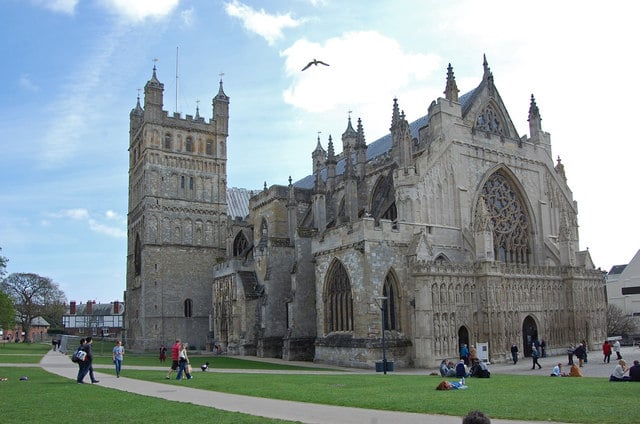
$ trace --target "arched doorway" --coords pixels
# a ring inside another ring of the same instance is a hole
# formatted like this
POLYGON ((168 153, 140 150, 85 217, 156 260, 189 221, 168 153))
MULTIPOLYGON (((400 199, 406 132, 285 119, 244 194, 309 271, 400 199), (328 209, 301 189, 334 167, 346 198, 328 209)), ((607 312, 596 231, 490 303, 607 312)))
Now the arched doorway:
POLYGON ((523 351, 525 357, 530 357, 532 353, 532 345, 538 338, 537 326, 535 321, 532 316, 527 316, 524 320, 522 325, 523 343, 523 351))
POLYGON ((459 356, 462 345, 465 344, 469 347, 469 334, 468 330, 465 326, 461 326, 458 331, 458 356, 459 356))

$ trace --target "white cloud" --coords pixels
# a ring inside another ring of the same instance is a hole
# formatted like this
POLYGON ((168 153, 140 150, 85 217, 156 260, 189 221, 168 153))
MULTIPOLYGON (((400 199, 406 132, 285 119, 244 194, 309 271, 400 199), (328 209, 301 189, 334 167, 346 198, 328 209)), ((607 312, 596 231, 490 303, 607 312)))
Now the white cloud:
POLYGON ((193 7, 188 9, 181 12, 180 15, 183 22, 187 27, 191 26, 194 20, 195 15, 195 11, 193 7))
MULTIPOLYGON (((90 211, 84 208, 78 208, 74 209, 68 209, 46 215, 50 218, 59 219, 67 218, 76 221, 86 222, 91 231, 111 237, 116 238, 126 238, 126 221, 121 215, 111 210, 107 210, 102 219, 108 221, 116 221, 116 225, 109 225, 104 223, 98 218, 92 217, 90 211)), ((50 226, 51 222, 48 220, 44 220, 40 223, 44 226, 50 226)))
POLYGON ((290 13, 273 15, 266 12, 263 9, 257 10, 236 0, 225 4, 225 11, 230 16, 240 19, 246 29, 261 36, 271 45, 283 37, 282 29, 298 27, 305 20, 297 20, 291 17, 290 13))
POLYGON ((36 92, 40 90, 40 89, 41 88, 31 81, 30 76, 27 74, 22 74, 19 78, 18 82, 20 87, 32 92, 36 92))
POLYGON ((102 0, 103 5, 117 14, 131 21, 136 22, 144 21, 146 18, 159 19, 171 14, 181 1, 179 0, 102 0))
POLYGON ((43 7, 54 12, 58 12, 72 15, 75 11, 75 8, 79 1, 80 0, 31 0, 34 5, 38 6, 43 7))
MULTIPOLYGON (((411 109, 411 116, 416 117, 427 108, 426 99, 422 98, 429 87, 417 91, 415 81, 425 81, 435 70, 441 69, 441 59, 435 55, 415 54, 404 51, 396 40, 384 36, 376 31, 346 33, 340 37, 328 39, 322 44, 300 40, 280 54, 286 58, 285 65, 287 74, 293 78, 292 84, 284 91, 283 96, 286 102, 307 112, 324 112, 336 109, 344 109, 341 113, 345 117, 348 110, 353 110, 356 115, 364 117, 375 135, 383 133, 388 126, 392 99, 404 95, 405 104, 410 103, 407 98, 411 97, 424 104, 421 110, 411 109), (330 67, 313 66, 301 73, 301 68, 314 58, 328 63, 330 67)), ((444 75, 438 82, 444 84, 444 75)), ((424 82, 417 86, 426 86, 424 82)))

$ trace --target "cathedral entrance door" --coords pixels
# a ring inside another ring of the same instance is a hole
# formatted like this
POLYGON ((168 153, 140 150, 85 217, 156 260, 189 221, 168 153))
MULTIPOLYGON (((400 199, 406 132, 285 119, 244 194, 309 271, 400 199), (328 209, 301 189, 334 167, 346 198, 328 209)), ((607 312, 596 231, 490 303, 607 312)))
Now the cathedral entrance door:
POLYGON ((530 357, 532 353, 532 345, 538 338, 537 326, 535 320, 531 316, 527 316, 524 320, 522 325, 523 343, 523 351, 525 357, 530 357))
POLYGON ((463 326, 459 328, 458 333, 458 356, 459 356, 462 345, 465 344, 470 347, 469 340, 469 334, 468 329, 464 326, 463 326))

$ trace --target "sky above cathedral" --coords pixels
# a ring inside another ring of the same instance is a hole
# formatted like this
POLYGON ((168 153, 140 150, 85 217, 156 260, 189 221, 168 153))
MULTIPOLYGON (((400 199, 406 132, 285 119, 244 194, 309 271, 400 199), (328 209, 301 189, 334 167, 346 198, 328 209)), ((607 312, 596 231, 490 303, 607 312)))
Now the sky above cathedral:
POLYGON ((164 110, 211 118, 211 101, 223 79, 225 93, 231 98, 228 149, 228 186, 255 189, 301 179, 312 172, 311 154, 319 138, 325 150, 330 135, 338 142, 349 118, 361 118, 368 144, 388 133, 394 97, 410 122, 424 116, 430 103, 444 94, 447 65, 451 62, 461 96, 481 83, 485 53, 497 88, 521 137, 528 134, 528 108, 532 93, 541 112, 543 130, 550 132, 554 159, 560 156, 579 211, 580 249, 589 249, 595 265, 607 271, 614 265, 628 263, 640 247, 638 222, 639 140, 634 125, 640 93, 635 43, 640 37, 636 19, 640 6, 630 0, 611 4, 583 2, 443 1, 298 0, 259 2, 244 0, 2 0, 0 34, 2 93, 0 100, 0 244, 0 255, 9 258, 7 273, 28 272, 52 278, 65 291, 68 300, 108 302, 122 299, 125 288, 129 115, 155 64, 159 80, 164 83, 164 110), (302 67, 315 58, 331 66, 312 66, 303 72, 302 67))

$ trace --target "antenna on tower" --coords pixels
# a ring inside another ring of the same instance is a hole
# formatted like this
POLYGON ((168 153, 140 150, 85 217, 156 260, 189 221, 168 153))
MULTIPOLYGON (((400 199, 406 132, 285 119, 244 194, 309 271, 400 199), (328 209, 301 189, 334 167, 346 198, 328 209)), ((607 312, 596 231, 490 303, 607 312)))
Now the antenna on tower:
POLYGON ((179 68, 178 67, 178 52, 179 48, 177 45, 176 50, 176 75, 175 94, 175 111, 178 112, 178 78, 179 80, 178 72, 179 68))

